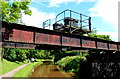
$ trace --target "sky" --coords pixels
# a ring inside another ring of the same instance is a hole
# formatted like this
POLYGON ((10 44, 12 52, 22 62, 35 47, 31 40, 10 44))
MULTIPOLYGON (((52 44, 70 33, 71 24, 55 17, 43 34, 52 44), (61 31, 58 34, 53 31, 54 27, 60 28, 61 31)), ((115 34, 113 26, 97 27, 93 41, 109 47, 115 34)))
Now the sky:
POLYGON ((48 19, 52 19, 52 23, 56 22, 54 21, 56 20, 54 20, 57 14, 67 9, 69 9, 83 14, 91 17, 92 19, 92 29, 93 29, 97 30, 97 34, 104 35, 110 35, 110 38, 114 41, 118 41, 118 3, 120 0, 32 0, 31 4, 29 6, 32 12, 32 14, 31 16, 23 14, 22 17, 23 22, 27 25, 32 26, 38 27, 42 28, 42 22, 43 22, 48 19))

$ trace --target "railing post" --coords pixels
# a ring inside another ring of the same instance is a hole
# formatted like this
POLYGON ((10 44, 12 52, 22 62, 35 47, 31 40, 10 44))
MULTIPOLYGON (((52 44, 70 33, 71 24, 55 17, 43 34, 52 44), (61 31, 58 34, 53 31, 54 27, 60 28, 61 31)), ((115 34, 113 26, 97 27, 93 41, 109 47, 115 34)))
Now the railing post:
POLYGON ((71 13, 71 9, 70 12, 70 29, 69 30, 71 34, 71 15, 72 17, 71 13))
POLYGON ((82 14, 80 14, 80 26, 82 29, 82 14))
POLYGON ((65 10, 64 13, 64 21, 63 19, 64 22, 64 26, 65 24, 65 10))
POLYGON ((89 29, 91 32, 91 17, 89 17, 89 29))

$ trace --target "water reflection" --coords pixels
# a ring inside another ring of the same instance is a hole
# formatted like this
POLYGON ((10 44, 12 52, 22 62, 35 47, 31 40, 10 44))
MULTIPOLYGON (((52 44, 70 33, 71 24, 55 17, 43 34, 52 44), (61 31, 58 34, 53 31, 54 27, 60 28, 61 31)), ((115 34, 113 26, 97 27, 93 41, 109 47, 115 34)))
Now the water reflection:
POLYGON ((72 74, 71 73, 67 73, 65 72, 59 71, 59 69, 58 65, 53 65, 52 62, 44 62, 44 64, 37 66, 34 70, 30 76, 31 77, 40 77, 38 78, 42 77, 43 78, 45 77, 49 78, 47 77, 51 78, 55 78, 55 77, 59 79, 60 78, 64 79, 65 78, 69 79, 67 78, 72 79, 73 79, 72 76, 72 74))

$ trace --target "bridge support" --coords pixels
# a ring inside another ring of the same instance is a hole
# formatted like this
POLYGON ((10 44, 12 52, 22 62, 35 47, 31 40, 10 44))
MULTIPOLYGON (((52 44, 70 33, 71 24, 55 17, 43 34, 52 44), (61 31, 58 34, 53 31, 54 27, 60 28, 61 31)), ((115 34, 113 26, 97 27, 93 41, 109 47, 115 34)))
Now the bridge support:
POLYGON ((96 53, 91 53, 91 58, 92 62, 91 60, 92 64, 91 66, 92 70, 92 76, 91 74, 92 78, 93 79, 93 78, 98 79, 107 79, 105 78, 110 79, 120 79, 120 56, 119 52, 109 51, 99 51, 96 53))
POLYGON ((85 58, 87 58, 87 62, 81 62, 80 67, 80 71, 79 76, 80 74, 80 79, 120 79, 120 52, 116 51, 118 52, 113 51, 109 51, 97 50, 89 50, 89 56, 85 58))
POLYGON ((87 61, 81 61, 80 64, 80 74, 79 72, 80 79, 92 79, 91 74, 92 76, 91 72, 92 74, 92 64, 91 55, 91 51, 89 49, 89 56, 85 57, 87 58, 87 61))

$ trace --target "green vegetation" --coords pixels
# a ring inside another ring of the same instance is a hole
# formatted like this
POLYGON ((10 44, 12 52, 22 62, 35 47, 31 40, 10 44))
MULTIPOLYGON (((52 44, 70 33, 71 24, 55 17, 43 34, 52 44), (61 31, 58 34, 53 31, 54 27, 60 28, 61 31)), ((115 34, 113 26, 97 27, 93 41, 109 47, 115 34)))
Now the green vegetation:
POLYGON ((13 77, 29 77, 32 72, 32 70, 38 65, 43 63, 41 62, 35 62, 33 63, 32 63, 26 66, 16 73, 13 77))
POLYGON ((15 2, 8 2, 11 0, 0 0, 0 6, 1 10, 0 13, 0 19, 2 19, 4 21, 12 23, 14 22, 19 23, 21 22, 22 24, 22 21, 20 19, 22 15, 22 13, 29 15, 33 14, 32 13, 28 6, 29 5, 31 0, 25 0, 27 1, 19 0, 20 1, 14 0, 16 1, 12 0, 15 2))
POLYGON ((80 55, 81 52, 73 51, 68 51, 56 50, 51 50, 50 53, 51 56, 54 57, 54 61, 56 62, 62 58, 67 56, 71 56, 80 55))
POLYGON ((4 58, 10 61, 14 61, 12 62, 17 61, 22 62, 32 58, 39 59, 52 59, 52 55, 50 55, 50 52, 46 50, 40 50, 26 49, 19 49, 9 48, 5 48, 4 52, 5 50, 4 58))
POLYGON ((35 59, 36 62, 40 62, 49 61, 55 61, 52 59, 35 59))
POLYGON ((26 64, 22 62, 11 62, 5 59, 2 59, 4 60, 0 62, 0 64, 2 67, 2 74, 1 72, 2 75, 18 67, 21 65, 26 64))
MULTIPOLYGON (((89 56, 88 52, 85 53, 84 51, 84 53, 75 51, 70 51, 54 50, 42 50, 26 49, 19 49, 9 48, 5 48, 5 51, 4 58, 7 59, 6 62, 7 60, 12 61, 12 63, 18 62, 16 63, 23 62, 28 62, 28 59, 34 58, 35 59, 35 63, 30 64, 19 71, 13 76, 16 77, 28 77, 30 75, 31 71, 34 67, 35 66, 39 63, 39 64, 44 61, 54 61, 55 64, 57 64, 66 71, 69 72, 73 72, 78 73, 80 70, 80 66, 81 62, 86 61, 87 61, 86 56, 89 56)), ((16 65, 14 63, 14 67, 13 65, 14 69, 16 65)), ((19 63, 17 67, 21 65, 19 63)), ((10 61, 9 63, 7 64, 11 63, 10 61)), ((6 70, 8 70, 7 68, 6 70)))
POLYGON ((111 40, 109 35, 99 35, 92 33, 88 34, 92 37, 102 39, 111 41, 113 40, 111 40))
MULTIPOLYGON (((34 58, 36 62, 33 64, 33 63, 29 66, 27 67, 28 69, 33 68, 36 64, 41 62, 42 61, 53 61, 52 57, 53 56, 49 54, 51 53, 46 51, 48 50, 40 50, 26 49, 19 49, 9 48, 5 48, 4 50, 5 54, 4 52, 4 57, 2 58, 4 58, 2 62, 1 61, 2 66, 2 70, 5 70, 3 71, 2 71, 2 75, 18 67, 23 64, 28 63, 28 59, 34 58)), ((27 71, 26 70, 25 75, 30 74, 28 73, 29 71, 31 70, 27 71)), ((20 72, 21 74, 21 71, 20 72)))
MULTIPOLYGON (((85 56, 89 55, 87 54, 82 55, 70 56, 67 56, 58 61, 57 63, 62 69, 63 67, 63 70, 67 71, 65 72, 70 72, 79 73, 80 69, 80 64, 83 62, 87 61, 87 58, 85 56)), ((71 53, 72 53, 72 52, 71 51, 71 53)), ((79 53, 80 53, 80 52, 79 51, 79 53)))

